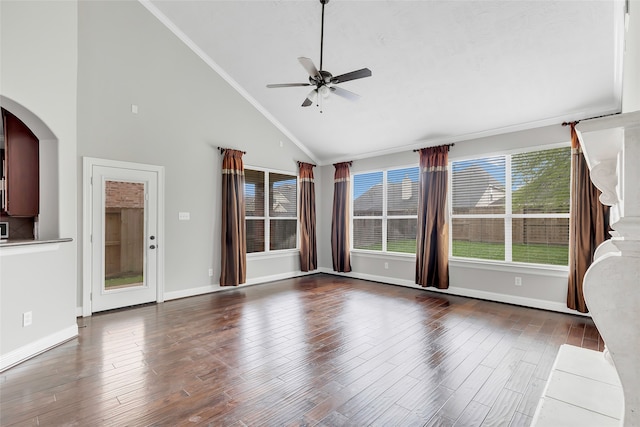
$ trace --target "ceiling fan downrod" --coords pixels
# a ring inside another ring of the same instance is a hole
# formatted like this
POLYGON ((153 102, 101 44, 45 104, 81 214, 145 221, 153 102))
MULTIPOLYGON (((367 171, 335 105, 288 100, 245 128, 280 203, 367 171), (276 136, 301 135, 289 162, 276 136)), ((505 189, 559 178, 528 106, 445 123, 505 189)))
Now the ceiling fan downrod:
POLYGON ((330 1, 328 0, 319 0, 322 5, 321 24, 321 33, 320 54, 320 70, 323 70, 323 45, 324 23, 324 11, 325 5, 330 1))
POLYGON ((306 57, 299 57, 298 60, 307 72, 308 76, 308 83, 293 83, 267 84, 267 88, 301 87, 308 86, 315 87, 307 96, 301 106, 306 107, 311 106, 317 99, 319 107, 322 101, 317 98, 323 97, 325 98, 331 93, 346 99, 356 101, 360 96, 336 85, 345 82, 372 76, 371 70, 364 68, 346 73, 334 77, 330 72, 323 70, 324 24, 324 7, 330 0, 319 0, 322 6, 321 27, 320 54, 320 65, 319 69, 314 65, 312 60, 306 57))

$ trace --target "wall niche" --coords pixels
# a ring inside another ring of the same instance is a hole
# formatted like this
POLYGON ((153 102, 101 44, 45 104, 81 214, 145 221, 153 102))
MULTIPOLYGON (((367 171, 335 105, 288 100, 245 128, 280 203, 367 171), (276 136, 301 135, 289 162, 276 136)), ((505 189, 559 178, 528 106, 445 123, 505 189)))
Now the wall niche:
POLYGON ((48 127, 28 109, 4 96, 0 96, 1 127, 0 132, 0 175, 1 179, 0 192, 0 221, 7 224, 9 241, 40 239, 38 240, 59 239, 58 164, 58 141, 48 127))

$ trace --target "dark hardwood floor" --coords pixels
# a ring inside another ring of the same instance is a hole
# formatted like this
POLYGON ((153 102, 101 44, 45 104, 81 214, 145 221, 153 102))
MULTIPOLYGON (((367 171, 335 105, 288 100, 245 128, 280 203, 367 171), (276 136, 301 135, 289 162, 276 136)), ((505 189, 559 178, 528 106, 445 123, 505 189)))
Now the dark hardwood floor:
POLYGON ((93 426, 141 426, 242 425, 294 426, 304 425, 403 426, 528 426, 561 343, 602 350, 602 340, 590 319, 581 317, 433 293, 419 290, 321 274, 105 313, 79 320, 79 337, 0 374, 0 425, 93 426))

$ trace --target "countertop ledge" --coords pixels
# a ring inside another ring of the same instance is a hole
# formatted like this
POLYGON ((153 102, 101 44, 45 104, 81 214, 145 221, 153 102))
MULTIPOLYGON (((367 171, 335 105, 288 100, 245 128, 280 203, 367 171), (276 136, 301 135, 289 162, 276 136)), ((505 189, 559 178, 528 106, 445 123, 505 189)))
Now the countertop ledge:
POLYGON ((70 242, 74 240, 71 238, 56 238, 58 239, 28 240, 0 240, 0 248, 23 246, 35 245, 50 244, 70 242))

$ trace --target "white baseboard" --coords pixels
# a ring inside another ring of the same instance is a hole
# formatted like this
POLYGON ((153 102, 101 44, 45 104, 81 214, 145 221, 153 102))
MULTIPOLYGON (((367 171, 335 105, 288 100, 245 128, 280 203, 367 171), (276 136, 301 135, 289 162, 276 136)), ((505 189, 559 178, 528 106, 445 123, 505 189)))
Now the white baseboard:
POLYGON ((62 330, 21 347, 6 354, 0 355, 0 373, 5 370, 44 352, 69 340, 78 336, 78 326, 75 324, 62 330))
POLYGON ((165 292, 164 297, 164 301, 194 296, 231 289, 237 289, 248 286, 297 277, 318 273, 320 271, 316 270, 311 272, 304 272, 300 271, 283 273, 279 274, 249 279, 245 283, 238 286, 221 286, 218 284, 210 285, 182 290, 177 291, 165 292))
POLYGON ((200 295, 216 291, 221 289, 219 285, 209 285, 200 287, 176 291, 166 292, 164 294, 164 301, 165 301, 183 298, 200 295))
POLYGON ((425 288, 407 280, 356 272, 344 273, 336 272, 329 268, 321 267, 318 272, 336 275, 343 276, 407 287, 428 291, 472 298, 492 301, 546 310, 551 311, 590 317, 588 313, 581 313, 577 311, 569 309, 564 303, 498 293, 466 288, 456 287, 450 287, 446 290, 442 290, 432 287, 425 288))
MULTIPOLYGON (((237 286, 229 286, 223 287, 218 284, 209 285, 177 291, 165 292, 164 299, 166 301, 194 296, 231 289, 238 289, 243 287, 318 273, 322 273, 355 278, 394 285, 403 286, 421 290, 492 301, 564 313, 590 317, 589 313, 585 314, 568 308, 564 303, 498 293, 466 288, 454 287, 444 290, 431 287, 425 288, 415 284, 411 281, 391 277, 370 275, 370 274, 354 272, 348 273, 340 273, 325 267, 321 267, 316 270, 309 272, 296 271, 249 279, 244 284, 237 286)), ((77 307, 78 318, 82 316, 82 307, 77 307)))
POLYGON ((267 276, 263 276, 258 278, 248 279, 244 285, 252 285, 270 282, 280 280, 309 275, 319 273, 319 270, 308 272, 304 272, 300 271, 283 273, 274 275, 267 276))

